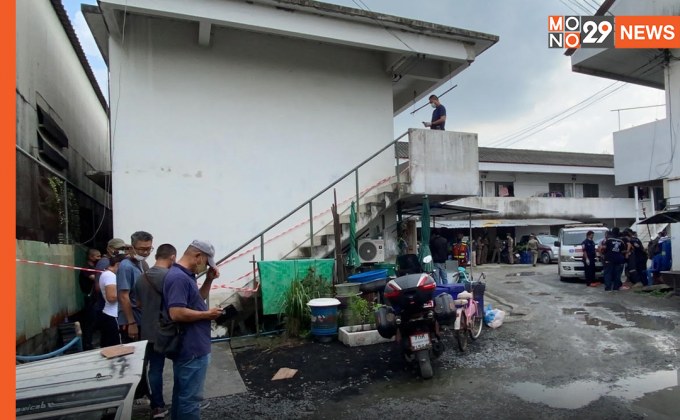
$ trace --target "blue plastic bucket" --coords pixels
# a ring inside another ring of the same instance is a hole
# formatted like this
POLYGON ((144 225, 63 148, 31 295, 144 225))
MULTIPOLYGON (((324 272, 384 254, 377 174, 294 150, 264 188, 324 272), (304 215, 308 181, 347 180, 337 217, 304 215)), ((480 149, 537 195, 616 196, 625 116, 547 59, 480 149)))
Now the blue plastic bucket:
POLYGON ((316 336, 331 336, 337 334, 338 326, 337 318, 338 308, 341 302, 337 299, 331 298, 319 298, 308 301, 307 305, 310 307, 311 313, 311 333, 316 336))

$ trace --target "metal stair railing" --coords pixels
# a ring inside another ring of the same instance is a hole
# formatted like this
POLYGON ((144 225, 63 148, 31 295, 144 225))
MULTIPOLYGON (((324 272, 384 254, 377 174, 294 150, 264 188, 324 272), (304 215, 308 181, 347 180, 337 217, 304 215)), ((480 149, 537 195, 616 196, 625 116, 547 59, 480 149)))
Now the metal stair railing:
MULTIPOLYGON (((385 184, 386 182, 389 186, 391 181, 397 175, 389 177, 389 180, 370 187, 361 192, 360 197, 365 199, 372 190, 385 184)), ((287 253, 283 255, 282 259, 286 259, 296 252, 298 252, 301 248, 305 247, 308 240, 304 240, 303 242, 295 246, 287 253)), ((339 207, 343 207, 343 211, 339 211, 339 216, 347 215, 350 211, 351 203, 344 205, 349 199, 344 202, 338 204, 339 207)), ((331 220, 320 226, 315 233, 316 236, 328 227, 333 225, 333 221, 331 220)), ((310 258, 314 258, 314 251, 312 247, 310 247, 310 258)), ((358 222, 360 220, 361 210, 357 209, 358 222)), ((357 228, 357 232, 365 227, 358 225, 357 228)), ((341 237, 342 242, 346 239, 343 234, 341 237)), ((334 248, 330 248, 327 253, 329 254, 334 248)), ((348 223, 340 222, 341 226, 348 223)), ((401 173, 405 173, 407 171, 401 171, 401 173)))
POLYGON ((360 199, 359 176, 359 169, 371 161, 392 146, 394 147, 395 165, 395 172, 397 185, 401 185, 399 166, 400 157, 397 151, 397 143, 403 138, 408 135, 408 130, 377 151, 323 189, 279 219, 225 256, 215 263, 220 265, 258 239, 260 239, 260 260, 264 259, 265 240, 264 235, 306 206, 309 208, 310 249, 313 249, 314 243, 314 226, 313 222, 314 218, 312 202, 317 198, 328 191, 353 174, 355 178, 355 185, 356 205, 358 209, 360 199))

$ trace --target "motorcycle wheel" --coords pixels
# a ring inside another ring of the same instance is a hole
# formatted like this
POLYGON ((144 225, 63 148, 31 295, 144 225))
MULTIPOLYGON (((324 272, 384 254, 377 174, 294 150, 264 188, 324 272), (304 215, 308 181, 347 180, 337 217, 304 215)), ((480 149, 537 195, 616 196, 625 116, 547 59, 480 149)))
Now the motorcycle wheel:
POLYGON ((472 340, 476 340, 481 334, 483 327, 483 318, 476 315, 473 315, 469 321, 470 325, 469 333, 472 340))
POLYGON ((429 379, 433 377, 433 370, 430 358, 429 350, 419 350, 416 355, 418 362, 419 368, 422 379, 429 379))
POLYGON ((460 351, 465 352, 467 348, 468 340, 467 340, 469 324, 464 313, 462 313, 460 323, 460 329, 456 331, 456 337, 460 351))

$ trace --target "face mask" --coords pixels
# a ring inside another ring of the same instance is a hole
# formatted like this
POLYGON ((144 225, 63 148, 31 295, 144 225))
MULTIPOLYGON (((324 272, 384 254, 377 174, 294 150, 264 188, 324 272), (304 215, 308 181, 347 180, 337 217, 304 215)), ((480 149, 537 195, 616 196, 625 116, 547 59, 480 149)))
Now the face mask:
POLYGON ((432 108, 436 108, 436 104, 432 103, 430 104, 432 108))
POLYGON ((135 255, 134 257, 137 261, 141 262, 146 260, 147 257, 139 255, 135 255))

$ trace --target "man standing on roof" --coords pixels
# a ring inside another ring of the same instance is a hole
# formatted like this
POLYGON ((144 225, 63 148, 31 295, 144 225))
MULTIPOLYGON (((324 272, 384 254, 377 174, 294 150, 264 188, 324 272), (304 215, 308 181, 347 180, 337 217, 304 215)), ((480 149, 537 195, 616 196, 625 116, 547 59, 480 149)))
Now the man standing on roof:
POLYGON ((445 130, 446 114, 446 109, 440 102, 436 95, 431 95, 429 98, 429 102, 432 108, 434 108, 432 115, 431 122, 423 122, 424 126, 430 128, 434 130, 445 130))

